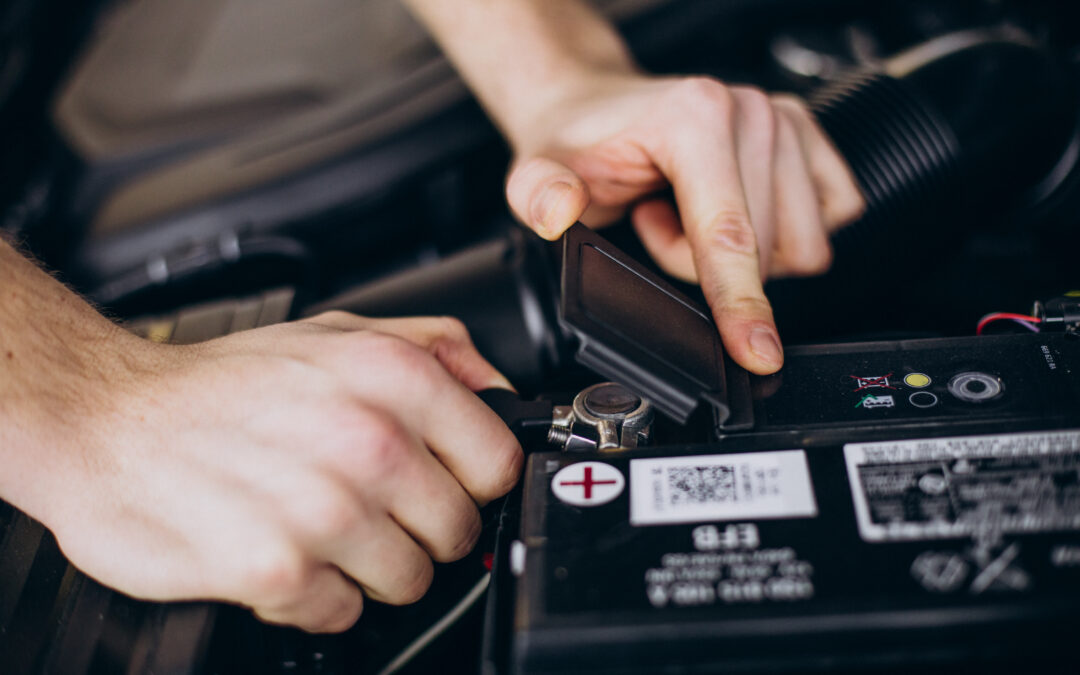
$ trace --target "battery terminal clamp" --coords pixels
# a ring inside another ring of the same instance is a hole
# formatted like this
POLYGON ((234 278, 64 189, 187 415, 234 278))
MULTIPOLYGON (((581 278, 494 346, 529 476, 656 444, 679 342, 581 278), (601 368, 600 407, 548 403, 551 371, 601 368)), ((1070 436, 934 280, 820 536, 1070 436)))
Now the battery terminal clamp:
POLYGON ((612 382, 605 382, 588 387, 578 393, 571 406, 555 406, 548 436, 549 443, 560 445, 564 451, 614 451, 634 448, 647 445, 651 436, 654 413, 651 404, 623 385, 612 382))

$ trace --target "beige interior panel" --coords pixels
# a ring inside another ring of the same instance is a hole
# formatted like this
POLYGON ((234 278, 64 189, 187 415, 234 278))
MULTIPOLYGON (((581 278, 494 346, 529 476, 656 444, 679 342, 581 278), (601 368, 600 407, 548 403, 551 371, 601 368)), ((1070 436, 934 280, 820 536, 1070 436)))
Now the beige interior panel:
MULTIPOLYGON (((183 158, 142 174, 113 192, 96 215, 91 231, 102 234, 157 218, 180 209, 251 188, 365 145, 415 123, 465 98, 468 94, 443 56, 397 0, 133 0, 115 7, 76 66, 55 104, 55 123, 77 152, 91 163, 126 161, 181 148, 183 158)), ((595 3, 614 16, 625 16, 666 0, 608 0, 595 3)))

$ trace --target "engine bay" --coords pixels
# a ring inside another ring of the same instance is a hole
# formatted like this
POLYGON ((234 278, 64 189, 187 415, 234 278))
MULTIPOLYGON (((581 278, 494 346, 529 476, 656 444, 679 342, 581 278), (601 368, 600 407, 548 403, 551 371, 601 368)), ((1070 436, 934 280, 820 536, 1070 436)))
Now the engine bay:
POLYGON ((384 63, 367 98, 273 95, 258 116, 227 99, 186 129, 147 116, 147 141, 88 141, 119 123, 102 112, 110 44, 141 3, 25 1, 0 11, 0 42, 9 52, 0 100, 6 151, 0 159, 0 227, 125 328, 152 341, 185 344, 338 309, 369 316, 452 315, 464 321, 479 351, 514 383, 518 395, 481 394, 520 439, 528 460, 519 490, 483 509, 485 533, 473 554, 439 567, 429 596, 406 608, 371 603, 358 624, 342 635, 315 635, 258 622, 243 608, 211 603, 149 604, 109 590, 71 567, 45 527, 0 501, 0 657, 11 672, 574 673, 836 672, 1069 671, 1069 640, 1080 583, 1080 304, 1076 256, 1080 239, 1080 23, 1077 9, 1053 2, 727 2, 664 0, 598 3, 619 25, 639 63, 654 73, 700 73, 803 96, 848 162, 867 201, 867 215, 832 238, 835 262, 821 277, 771 280, 765 285, 785 346, 786 366, 772 377, 748 374, 727 357, 699 289, 663 276, 624 221, 597 234, 577 224, 558 242, 546 242, 516 225, 505 204, 503 176, 510 152, 430 41, 397 18, 401 62, 384 63), (236 168, 236 185, 217 179, 217 161, 236 168))

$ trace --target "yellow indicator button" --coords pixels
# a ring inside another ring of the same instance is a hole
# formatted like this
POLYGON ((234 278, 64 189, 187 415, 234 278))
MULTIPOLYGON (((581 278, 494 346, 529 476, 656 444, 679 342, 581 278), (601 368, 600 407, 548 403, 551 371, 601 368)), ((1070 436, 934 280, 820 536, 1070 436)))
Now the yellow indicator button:
POLYGON ((928 386, 931 382, 931 378, 923 373, 909 373, 904 378, 904 383, 910 387, 921 388, 928 386))

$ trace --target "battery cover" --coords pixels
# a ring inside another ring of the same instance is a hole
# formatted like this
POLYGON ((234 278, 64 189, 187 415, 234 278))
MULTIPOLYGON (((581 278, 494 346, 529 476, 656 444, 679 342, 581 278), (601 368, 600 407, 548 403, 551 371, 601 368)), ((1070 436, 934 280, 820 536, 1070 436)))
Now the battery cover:
POLYGON ((604 377, 628 386, 673 419, 683 425, 703 400, 713 407, 718 426, 725 426, 751 412, 747 373, 725 357, 720 336, 708 310, 700 306, 599 235, 578 222, 564 234, 561 288, 560 322, 578 341, 577 361, 604 377))

